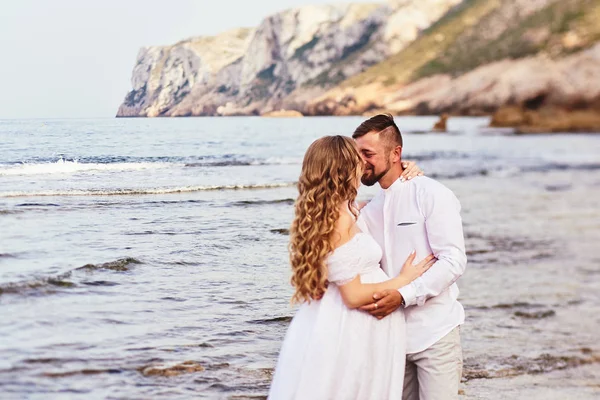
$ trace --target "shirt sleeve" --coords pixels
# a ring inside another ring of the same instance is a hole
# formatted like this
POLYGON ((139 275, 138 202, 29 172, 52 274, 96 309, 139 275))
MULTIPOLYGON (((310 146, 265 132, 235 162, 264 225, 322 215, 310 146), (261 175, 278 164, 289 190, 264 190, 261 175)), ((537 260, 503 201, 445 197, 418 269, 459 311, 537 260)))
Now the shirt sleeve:
POLYGON ((417 201, 424 216, 428 242, 434 255, 438 259, 429 270, 408 285, 399 290, 404 299, 405 307, 416 305, 420 306, 424 305, 427 299, 437 296, 452 285, 465 271, 467 262, 461 216, 460 215, 461 206, 454 193, 444 186, 440 184, 430 187, 423 188, 417 195, 417 201))

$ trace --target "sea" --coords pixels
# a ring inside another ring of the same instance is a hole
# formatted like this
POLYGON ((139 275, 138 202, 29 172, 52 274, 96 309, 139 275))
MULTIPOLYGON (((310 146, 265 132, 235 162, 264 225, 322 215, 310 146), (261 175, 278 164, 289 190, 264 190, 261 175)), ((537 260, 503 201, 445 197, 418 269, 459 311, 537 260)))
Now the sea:
MULTIPOLYGON (((287 248, 299 173, 304 152, 313 140, 325 135, 351 135, 363 117, 262 118, 236 117, 226 118, 134 119, 48 119, 0 120, 0 399, 265 399, 281 343, 294 312, 287 248)), ((595 399, 600 397, 600 138, 599 134, 554 134, 514 135, 511 130, 489 128, 485 117, 451 117, 446 134, 430 131, 437 117, 397 117, 404 139, 403 159, 416 161, 426 174, 448 186, 461 201, 468 258, 467 270, 458 282, 467 317, 461 331, 465 359, 460 399, 595 399)), ((361 188, 359 198, 366 201, 377 193, 379 187, 361 188)))

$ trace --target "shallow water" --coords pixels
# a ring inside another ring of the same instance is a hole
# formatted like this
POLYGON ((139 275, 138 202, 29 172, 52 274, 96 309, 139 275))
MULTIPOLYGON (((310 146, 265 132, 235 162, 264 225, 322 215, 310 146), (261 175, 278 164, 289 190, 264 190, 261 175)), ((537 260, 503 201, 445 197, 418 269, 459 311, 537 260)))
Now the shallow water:
MULTIPOLYGON (((297 178, 303 153, 312 140, 326 134, 350 134, 362 118, 260 119, 256 118, 47 120, 0 121, 0 385, 2 398, 262 398, 266 393, 281 340, 292 315, 286 247, 297 178)), ((467 398, 501 398, 506 391, 547 399, 555 379, 573 381, 567 392, 579 399, 598 397, 600 301, 600 253, 596 248, 600 237, 600 137, 591 135, 542 135, 518 137, 484 128, 485 118, 456 118, 449 121, 450 134, 416 133, 432 127, 435 117, 405 117, 398 120, 405 137, 405 158, 417 160, 426 173, 453 189, 462 202, 469 266, 459 285, 468 320, 461 330, 465 355, 464 392, 467 398)), ((370 198, 377 189, 361 190, 361 198, 370 198)))

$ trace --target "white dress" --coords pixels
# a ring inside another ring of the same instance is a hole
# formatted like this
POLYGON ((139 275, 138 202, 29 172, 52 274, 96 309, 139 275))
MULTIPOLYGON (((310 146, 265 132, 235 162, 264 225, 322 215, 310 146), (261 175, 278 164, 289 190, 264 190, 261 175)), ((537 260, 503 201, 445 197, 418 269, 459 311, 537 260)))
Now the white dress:
POLYGON ((406 342, 405 317, 401 309, 380 320, 364 312, 347 308, 344 304, 337 286, 349 282, 359 274, 362 283, 376 283, 390 279, 378 266, 382 255, 381 249, 372 237, 365 233, 357 233, 350 241, 337 248, 327 259, 329 285, 322 299, 301 305, 289 327, 281 349, 269 394, 269 400, 329 400, 382 400, 401 399, 404 377, 406 342))

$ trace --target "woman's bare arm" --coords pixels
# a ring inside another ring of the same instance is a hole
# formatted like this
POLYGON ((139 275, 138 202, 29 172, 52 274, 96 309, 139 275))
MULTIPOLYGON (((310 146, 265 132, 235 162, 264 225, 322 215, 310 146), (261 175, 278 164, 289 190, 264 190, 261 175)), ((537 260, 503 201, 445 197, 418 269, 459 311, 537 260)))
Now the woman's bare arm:
POLYGON ((434 256, 430 255, 417 264, 412 265, 416 255, 414 251, 408 258, 405 263, 400 274, 396 277, 380 283, 366 284, 361 283, 360 276, 355 277, 351 282, 339 286, 340 293, 346 306, 351 309, 358 308, 364 305, 373 303, 373 294, 385 290, 396 290, 408 284, 421 275, 435 262, 434 256))
MULTIPOLYGON (((360 307, 364 305, 373 303, 372 297, 374 293, 389 289, 396 290, 408 284, 423 274, 435 261, 434 255, 428 256, 418 264, 412 265, 417 254, 413 252, 406 261, 402 269, 400 274, 396 277, 380 283, 370 284, 362 284, 359 275, 348 283, 338 286, 346 306, 352 309, 360 307)), ((332 239, 334 247, 338 247, 349 241, 358 232, 354 218, 347 210, 347 203, 340 204, 340 216, 335 226, 334 235, 332 239)))

